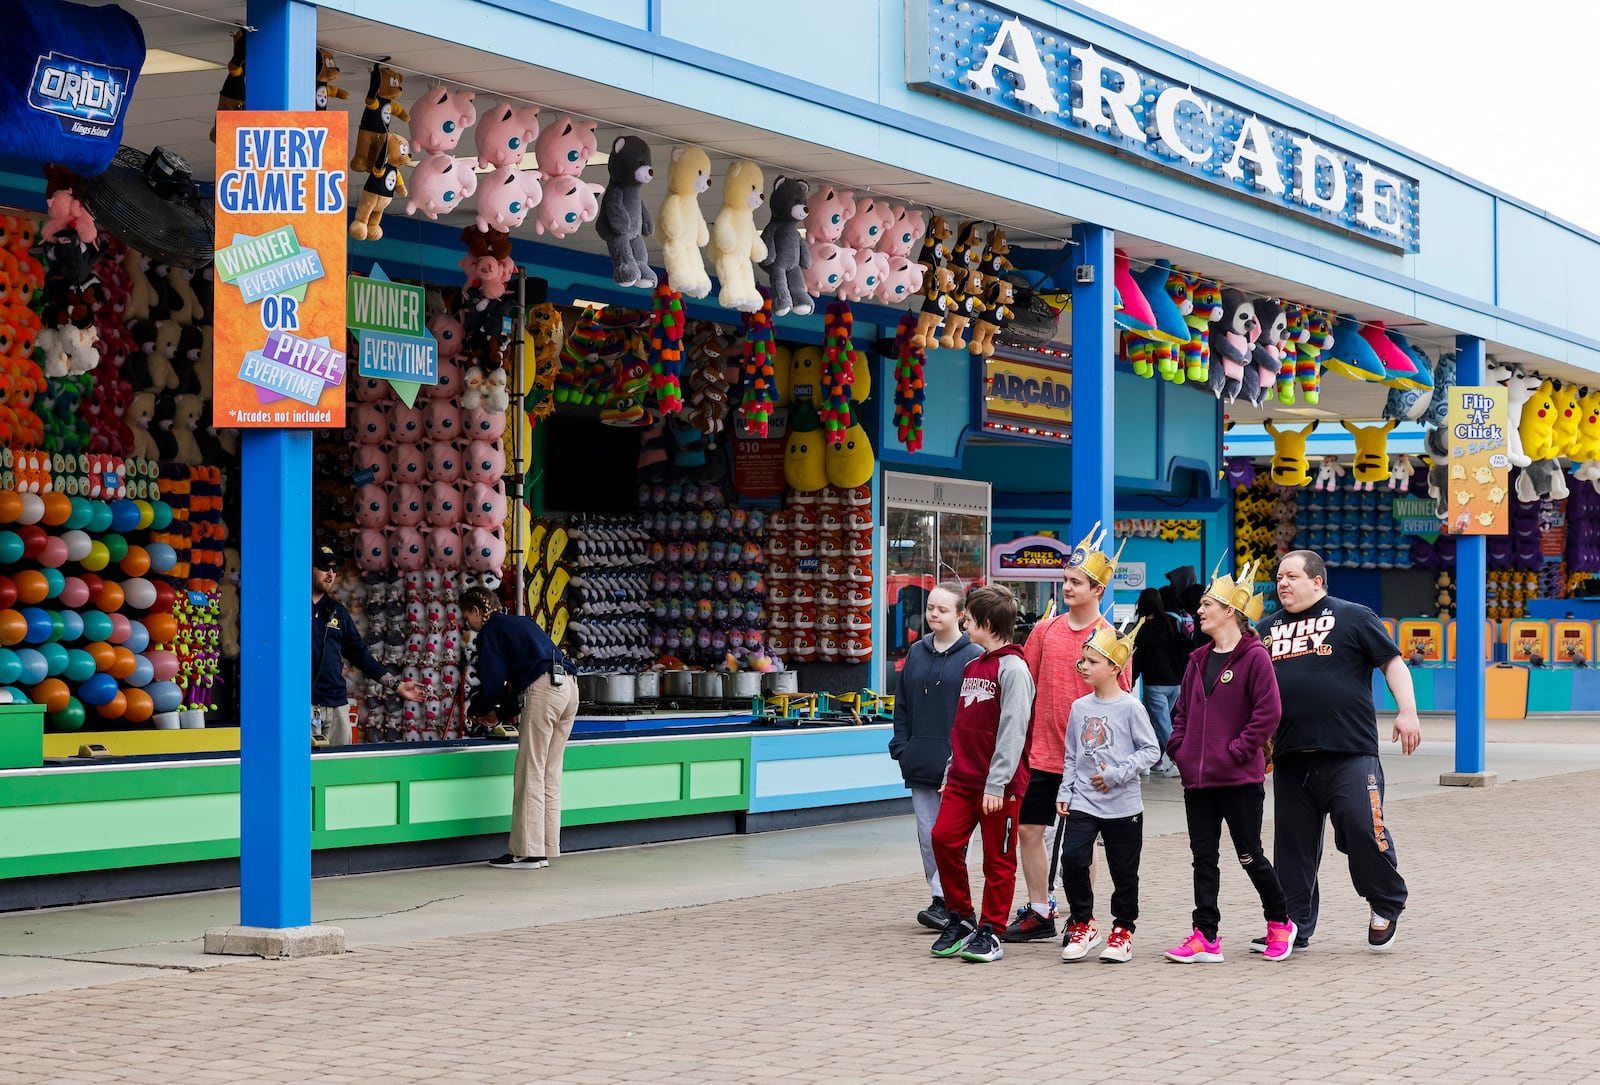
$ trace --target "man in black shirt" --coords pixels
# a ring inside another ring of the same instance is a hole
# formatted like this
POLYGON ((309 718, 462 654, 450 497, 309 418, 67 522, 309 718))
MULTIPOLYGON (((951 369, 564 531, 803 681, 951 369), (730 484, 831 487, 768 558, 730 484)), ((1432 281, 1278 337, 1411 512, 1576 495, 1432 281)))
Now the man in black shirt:
POLYGON ((1259 623, 1259 631, 1271 654, 1282 700, 1282 720, 1274 743, 1275 851, 1273 859, 1298 933, 1296 947, 1306 945, 1315 930, 1319 904, 1318 875, 1326 820, 1333 823, 1335 846, 1347 855, 1353 887, 1371 906, 1367 946, 1376 953, 1392 949, 1408 890, 1399 872, 1395 844, 1382 816, 1384 781, 1370 678, 1374 668, 1382 671, 1398 708, 1392 739, 1410 756, 1422 741, 1410 674, 1380 619, 1368 608, 1328 596, 1326 565, 1317 553, 1299 549, 1286 554, 1278 563, 1277 588, 1282 609, 1259 623))

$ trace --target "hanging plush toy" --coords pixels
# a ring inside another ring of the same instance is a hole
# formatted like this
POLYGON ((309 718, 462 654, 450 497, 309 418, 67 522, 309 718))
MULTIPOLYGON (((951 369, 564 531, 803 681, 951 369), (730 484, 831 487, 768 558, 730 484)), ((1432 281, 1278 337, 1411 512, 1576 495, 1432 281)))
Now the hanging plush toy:
POLYGON ((1314 420, 1302 429, 1279 429, 1269 420, 1263 424, 1266 431, 1273 437, 1275 450, 1271 465, 1271 477, 1273 482, 1282 487, 1303 487, 1310 483, 1309 462, 1306 455, 1306 441, 1310 434, 1316 430, 1318 423, 1314 420))
POLYGON ((956 306, 956 289, 955 272, 948 266, 937 266, 928 271, 923 285, 924 297, 913 338, 914 345, 919 349, 941 345, 937 334, 948 313, 953 312, 956 306))
POLYGON ((683 409, 683 393, 680 382, 686 321, 682 296, 665 281, 658 284, 654 292, 652 320, 650 389, 661 412, 667 414, 677 413, 683 409))
POLYGON ((849 424, 841 430, 827 443, 824 455, 824 468, 828 483, 837 489, 844 490, 866 485, 871 479, 875 465, 873 449, 852 405, 849 411, 849 424))
POLYGON ((1305 404, 1316 405, 1320 398, 1320 379, 1322 368, 1322 355, 1333 348, 1334 340, 1332 329, 1335 315, 1323 310, 1305 309, 1305 337, 1296 341, 1295 375, 1305 404))
POLYGON ((477 174, 463 162, 446 154, 432 154, 414 170, 410 183, 411 196, 406 205, 405 211, 408 216, 421 212, 432 221, 459 208, 464 200, 475 194, 477 187, 477 174))
POLYGON ((530 106, 518 107, 506 101, 499 101, 485 114, 474 130, 474 141, 479 164, 494 169, 510 166, 520 166, 524 156, 532 152, 539 130, 539 108, 530 106))
POLYGON ((910 258, 913 248, 922 237, 926 229, 926 220, 923 211, 902 207, 894 207, 890 224, 878 242, 877 250, 890 258, 903 257, 910 258))
POLYGON ((522 171, 514 167, 506 167, 484 176, 479 185, 476 208, 477 212, 476 226, 481 231, 499 230, 508 232, 521 226, 531 209, 539 204, 542 197, 542 188, 534 171, 522 171))
POLYGON ((364 185, 355 214, 349 228, 350 237, 357 240, 380 240, 383 236, 381 218, 395 197, 406 195, 407 189, 403 178, 399 171, 402 166, 413 165, 407 140, 397 133, 388 133, 364 185))
POLYGON ((801 226, 807 215, 807 203, 810 193, 809 183, 802 179, 780 176, 774 181, 770 203, 770 220, 760 236, 767 254, 761 265, 766 272, 771 286, 771 314, 776 317, 792 313, 803 316, 814 311, 814 302, 808 291, 804 270, 810 266, 810 251, 801 234, 801 226))
POLYGON ((1554 457, 1558 449, 1554 436, 1556 423, 1555 382, 1545 378, 1523 405, 1518 426, 1523 453, 1533 462, 1554 457))
POLYGON ((1010 322, 1014 314, 1011 306, 1015 299, 1015 288, 1008 279, 996 276, 987 276, 982 311, 975 316, 969 350, 973 356, 987 358, 993 355, 995 335, 1010 322))
POLYGON ((542 181, 561 176, 579 176, 597 149, 596 122, 578 122, 564 115, 555 123, 541 130, 535 140, 535 149, 539 175, 542 181))
POLYGON ((805 236, 808 243, 814 245, 830 242, 840 243, 847 224, 855 213, 856 201, 854 194, 831 185, 826 185, 817 190, 807 202, 807 214, 805 220, 805 236))
MULTIPOLYGON (((217 102, 217 111, 238 111, 245 109, 246 95, 246 51, 247 33, 244 28, 234 30, 232 37, 233 47, 217 102)), ((209 134, 210 141, 216 143, 216 128, 214 123, 209 134)))
POLYGON ((852 339, 853 315, 848 301, 835 301, 828 304, 825 315, 825 338, 820 393, 816 398, 820 405, 819 419, 829 438, 833 439, 850 424, 849 406, 854 378, 853 360, 854 348, 852 339))
POLYGON ((613 279, 619 285, 653 289, 658 279, 650 265, 644 238, 653 235, 654 223, 642 197, 642 187, 654 178, 650 147, 638 136, 622 136, 612 144, 607 165, 609 184, 601 198, 599 217, 596 221, 596 231, 606 243, 613 266, 613 279))
POLYGON ((475 91, 454 91, 442 84, 434 84, 411 107, 409 123, 411 145, 419 152, 429 154, 454 152, 467 128, 476 123, 475 91))
POLYGON ((350 92, 337 86, 336 81, 340 74, 340 68, 334 53, 318 46, 317 53, 318 70, 316 78, 316 110, 325 112, 331 100, 349 100, 350 92))
POLYGON ((1253 302, 1240 291, 1225 287, 1221 293, 1223 316, 1210 327, 1210 343, 1215 364, 1210 375, 1209 387, 1218 398, 1233 403, 1242 389, 1246 366, 1253 362, 1254 348, 1261 330, 1253 302))
POLYGON ((710 242, 710 232, 698 202, 699 195, 709 189, 712 183, 710 158, 704 150, 691 146, 680 146, 673 149, 668 170, 667 191, 658 216, 667 282, 683 296, 697 299, 707 297, 711 288, 711 280, 706 270, 701 250, 710 242))
POLYGON ((1184 318, 1190 330, 1190 339, 1180 347, 1180 358, 1187 380, 1192 383, 1209 384, 1212 356, 1210 326, 1221 319, 1223 314, 1222 289, 1218 283, 1195 276, 1186 275, 1193 310, 1184 318))
POLYGON ((373 64, 351 163, 351 171, 371 173, 387 145, 393 119, 408 120, 410 115, 398 101, 403 93, 403 76, 397 71, 384 67, 381 62, 373 64))
POLYGON ((1552 438, 1555 448, 1553 456, 1569 455, 1570 448, 1575 443, 1581 418, 1580 409, 1580 397, 1587 389, 1580 390, 1579 386, 1569 382, 1555 381, 1554 386, 1555 421, 1552 432, 1552 438))
POLYGON ((761 308, 763 299, 755 284, 753 264, 766 259, 766 249, 754 225, 754 212, 764 201, 764 179, 759 166, 752 162, 740 160, 731 165, 725 178, 723 204, 715 219, 707 250, 716 268, 722 287, 718 301, 723 307, 744 312, 753 312, 761 308))
POLYGON ((778 395, 773 354, 774 340, 770 301, 761 309, 744 317, 745 334, 739 392, 739 419, 748 433, 759 438, 767 437, 771 412, 777 401, 778 395))
POLYGON ((1409 490, 1411 478, 1415 471, 1415 467, 1411 459, 1407 454, 1399 453, 1393 457, 1388 484, 1389 489, 1404 492, 1409 490))
POLYGON ((1260 408, 1276 387, 1279 372, 1283 367, 1284 343, 1286 320, 1281 303, 1265 297, 1255 299, 1251 304, 1258 322, 1259 334, 1252 351, 1252 363, 1246 367, 1240 392, 1248 402, 1260 408))
POLYGON ((1338 489, 1339 481, 1346 472, 1335 456, 1324 456, 1321 461, 1318 472, 1312 485, 1313 490, 1324 490, 1331 493, 1338 489))
POLYGON ((816 493, 828 484, 825 447, 827 443, 815 413, 809 407, 798 405, 790 416, 790 433, 784 459, 785 480, 791 490, 802 493, 816 493))
POLYGON ((1391 418, 1380 426, 1356 427, 1345 420, 1340 423, 1355 438, 1356 452, 1352 462, 1352 471, 1356 489, 1371 491, 1377 483, 1384 482, 1389 476, 1390 472, 1386 448, 1387 436, 1398 423, 1391 418))
POLYGON ((901 317, 896 333, 895 404, 894 423, 900 443, 910 452, 920 451, 923 441, 922 420, 925 397, 924 369, 926 361, 925 351, 914 342, 919 320, 908 312, 901 317))

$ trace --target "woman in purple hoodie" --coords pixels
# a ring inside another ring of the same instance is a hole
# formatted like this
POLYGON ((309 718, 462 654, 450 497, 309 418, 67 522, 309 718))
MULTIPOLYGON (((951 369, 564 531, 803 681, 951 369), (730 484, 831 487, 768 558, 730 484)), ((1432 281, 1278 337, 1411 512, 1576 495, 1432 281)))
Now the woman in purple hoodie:
POLYGON ((1168 754, 1180 771, 1193 861, 1195 901, 1192 934, 1181 945, 1165 952, 1168 959, 1180 963, 1222 962, 1223 956, 1218 933, 1219 852, 1222 824, 1226 823, 1240 862, 1260 896, 1267 924, 1264 957, 1275 962, 1290 957, 1296 931, 1288 916, 1284 893, 1261 844, 1267 746, 1277 729, 1282 714, 1279 693, 1269 653, 1250 624, 1261 615, 1261 598, 1252 594, 1253 567, 1247 563, 1237 579, 1215 575, 1198 608, 1199 629, 1211 640, 1190 655, 1173 712, 1168 754))

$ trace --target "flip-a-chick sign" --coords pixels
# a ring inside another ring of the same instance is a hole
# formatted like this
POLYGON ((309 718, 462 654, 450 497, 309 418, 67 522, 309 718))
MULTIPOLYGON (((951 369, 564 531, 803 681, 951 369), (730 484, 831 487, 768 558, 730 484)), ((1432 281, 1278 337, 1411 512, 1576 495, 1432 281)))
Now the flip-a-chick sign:
POLYGON ((1448 512, 1447 531, 1459 535, 1501 535, 1509 533, 1510 462, 1507 452, 1508 403, 1506 389, 1499 387, 1454 386, 1450 389, 1447 411, 1447 428, 1449 437, 1448 512))
POLYGON ((217 425, 246 428, 321 428, 345 426, 346 259, 345 243, 348 118, 343 112, 224 111, 217 113, 216 280, 214 417, 217 425))

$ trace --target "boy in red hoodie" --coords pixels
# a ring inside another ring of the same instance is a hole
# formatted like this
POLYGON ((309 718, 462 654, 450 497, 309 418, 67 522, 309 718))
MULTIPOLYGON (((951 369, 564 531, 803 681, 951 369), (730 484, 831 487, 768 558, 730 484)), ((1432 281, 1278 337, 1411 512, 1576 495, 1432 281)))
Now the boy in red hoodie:
POLYGON ((1028 761, 1034 686, 1020 648, 1011 643, 1019 607, 1012 592, 993 585, 976 588, 968 595, 969 635, 984 653, 966 665, 951 734, 951 757, 946 769, 939 812, 932 831, 932 843, 950 919, 931 949, 932 955, 981 962, 1000 960, 1004 954, 997 932, 1005 930, 1015 886, 1017 862, 1017 814, 1029 780, 1028 761), (984 880, 981 920, 974 913, 965 852, 975 828, 982 828, 984 880))

